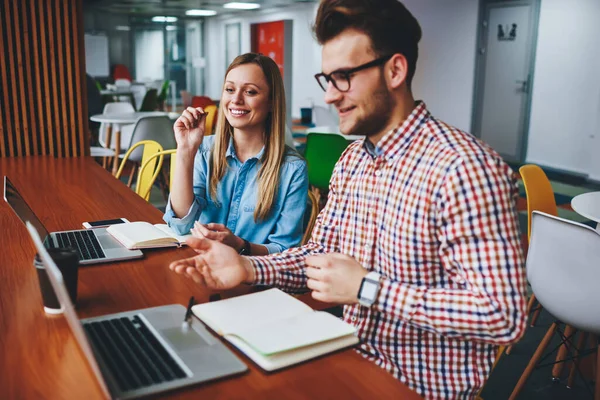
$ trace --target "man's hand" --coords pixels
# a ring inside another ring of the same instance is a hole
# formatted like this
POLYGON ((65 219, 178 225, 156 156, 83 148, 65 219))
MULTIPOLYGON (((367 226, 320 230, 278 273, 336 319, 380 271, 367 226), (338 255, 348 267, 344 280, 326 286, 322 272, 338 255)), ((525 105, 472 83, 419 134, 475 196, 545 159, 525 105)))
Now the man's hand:
POLYGON ((330 254, 311 256, 306 258, 307 267, 306 272, 308 279, 307 284, 308 288, 312 290, 312 297, 316 300, 329 303, 348 304, 355 304, 359 302, 357 296, 363 277, 369 272, 361 266, 354 258, 338 253, 330 253, 330 254))
POLYGON ((192 237, 187 239, 186 243, 199 254, 193 257, 172 262, 169 267, 172 271, 186 276, 192 279, 196 282, 210 289, 217 290, 223 290, 232 288, 243 282, 253 282, 255 278, 254 271, 250 261, 241 256, 232 248, 219 242, 208 239, 200 239, 192 237))
POLYGON ((213 223, 205 224, 200 224, 197 220, 191 230, 193 236, 201 239, 205 238, 221 242, 235 249, 239 253, 244 244, 243 240, 232 233, 225 225, 213 223))

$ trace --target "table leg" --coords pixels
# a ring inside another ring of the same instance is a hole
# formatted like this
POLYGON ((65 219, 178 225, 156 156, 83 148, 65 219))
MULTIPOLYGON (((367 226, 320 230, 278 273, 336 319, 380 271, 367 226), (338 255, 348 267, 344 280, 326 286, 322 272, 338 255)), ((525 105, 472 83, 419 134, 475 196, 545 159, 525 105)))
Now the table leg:
POLYGON ((113 167, 112 172, 115 176, 117 172, 119 167, 120 144, 121 134, 121 130, 120 125, 116 124, 115 125, 115 156, 113 164, 113 167))
MULTIPOLYGON (((111 147, 112 129, 112 124, 107 124, 105 140, 105 145, 109 148, 111 147)), ((110 167, 109 162, 107 157, 103 157, 103 168, 107 169, 106 168, 110 167)))

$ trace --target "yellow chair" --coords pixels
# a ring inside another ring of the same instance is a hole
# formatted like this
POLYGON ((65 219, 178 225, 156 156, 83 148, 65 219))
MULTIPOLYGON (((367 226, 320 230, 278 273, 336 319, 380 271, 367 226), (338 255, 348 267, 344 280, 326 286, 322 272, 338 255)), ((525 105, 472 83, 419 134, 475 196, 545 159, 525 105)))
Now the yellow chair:
MULTIPOLYGON (((527 204, 528 228, 528 241, 531 233, 531 224, 532 212, 536 210, 557 216, 558 213, 553 190, 551 184, 543 170, 537 165, 529 164, 521 167, 519 171, 525 187, 527 204)), ((534 326, 541 311, 541 305, 535 309, 531 322, 531 326, 534 326)), ((534 295, 532 295, 527 308, 527 316, 531 311, 536 301, 534 295)))
POLYGON ((209 105, 205 107, 204 108, 205 113, 207 114, 206 118, 205 127, 205 136, 212 135, 214 132, 214 124, 218 110, 217 106, 213 104, 214 105, 209 105))
MULTIPOLYGON (((558 214, 554 193, 550 182, 543 170, 537 165, 529 164, 521 167, 519 171, 525 187, 527 203, 528 227, 528 239, 530 241, 532 212, 536 210, 552 215, 557 216, 558 214)), ((561 362, 566 358, 567 349, 565 345, 561 345, 557 354, 552 372, 552 376, 557 378, 561 375, 564 362, 561 362)), ((534 309, 534 304, 536 303, 535 295, 532 294, 527 307, 527 315, 534 310, 530 326, 534 326, 542 308, 540 304, 534 309)), ((565 328, 565 337, 576 333, 573 327, 567 325, 565 328)), ((512 346, 507 348, 506 354, 510 354, 512 346)))
POLYGON ((115 176, 118 180, 120 178, 128 159, 134 150, 143 145, 143 152, 141 161, 141 165, 145 166, 146 168, 139 171, 136 187, 136 193, 146 200, 149 199, 150 190, 161 170, 164 156, 153 157, 153 155, 164 150, 158 142, 151 140, 143 140, 133 144, 125 154, 118 170, 115 176))
MULTIPOLYGON (((171 188, 174 177, 175 166, 176 164, 176 159, 175 155, 176 153, 176 149, 168 149, 170 150, 165 150, 152 154, 142 165, 140 171, 140 175, 147 174, 146 169, 152 169, 155 163, 156 158, 162 158, 165 156, 170 156, 170 165, 169 184, 169 188, 171 188)), ((147 193, 138 193, 141 197, 148 198, 152 185, 147 186, 147 193)), ((161 163, 162 166, 162 160, 161 163)))

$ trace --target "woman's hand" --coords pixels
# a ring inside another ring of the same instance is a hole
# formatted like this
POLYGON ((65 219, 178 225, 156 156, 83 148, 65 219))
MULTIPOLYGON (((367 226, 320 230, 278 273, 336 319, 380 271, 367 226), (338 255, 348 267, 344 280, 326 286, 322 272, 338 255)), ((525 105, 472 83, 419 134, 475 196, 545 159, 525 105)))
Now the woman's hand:
POLYGON ((202 143, 204 135, 206 114, 203 109, 199 107, 197 108, 188 107, 176 121, 174 125, 174 132, 178 150, 188 151, 196 151, 202 143))
POLYGON ((239 252, 244 245, 244 241, 232 233, 227 227, 222 224, 211 223, 207 224, 200 224, 197 220, 191 230, 193 236, 201 239, 205 238, 217 241, 229 246, 239 252))

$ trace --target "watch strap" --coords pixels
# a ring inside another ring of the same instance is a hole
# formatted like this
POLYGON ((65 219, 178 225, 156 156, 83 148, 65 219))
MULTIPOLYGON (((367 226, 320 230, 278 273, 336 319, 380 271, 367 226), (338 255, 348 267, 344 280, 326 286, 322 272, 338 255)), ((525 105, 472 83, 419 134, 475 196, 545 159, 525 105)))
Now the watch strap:
POLYGON ((242 248, 239 253, 241 255, 247 255, 245 256, 251 255, 251 245, 249 241, 243 238, 244 244, 242 248))

